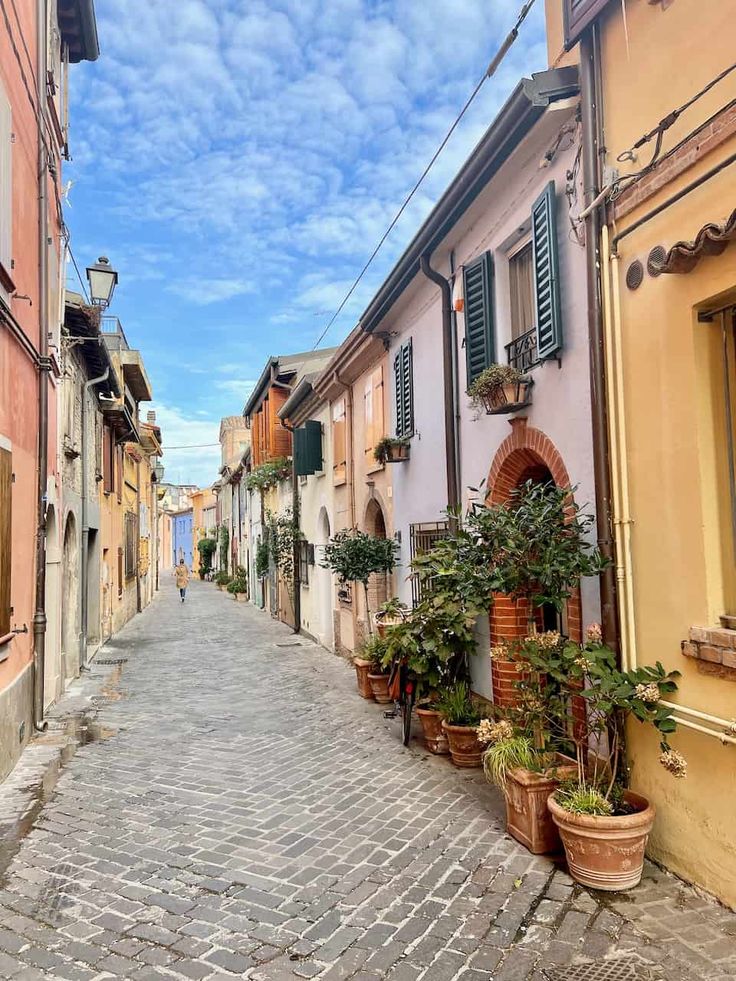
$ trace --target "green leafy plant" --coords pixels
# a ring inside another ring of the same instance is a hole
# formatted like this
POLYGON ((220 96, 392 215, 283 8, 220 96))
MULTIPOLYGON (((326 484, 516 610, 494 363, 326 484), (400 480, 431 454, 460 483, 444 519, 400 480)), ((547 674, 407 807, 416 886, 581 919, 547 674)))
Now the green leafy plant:
POLYGON ((374 458, 378 463, 385 464, 390 458, 392 448, 399 447, 409 446, 410 441, 408 437, 396 437, 384 436, 376 445, 374 449, 374 458))
POLYGON ((345 529, 333 536, 324 548, 324 560, 321 565, 335 573, 341 583, 358 582, 363 584, 369 633, 372 632, 371 614, 368 593, 368 583, 371 575, 391 572, 396 564, 399 545, 392 539, 378 537, 363 532, 357 529, 345 529))
POLYGON ((213 557, 217 549, 217 541, 213 538, 206 537, 199 540, 197 547, 200 557, 200 565, 199 572, 200 578, 204 579, 211 571, 213 557))
POLYGON ((270 558, 270 551, 267 537, 262 537, 258 542, 256 548, 256 575, 259 579, 263 579, 268 575, 270 558))
POLYGON ((268 514, 268 545, 271 558, 278 569, 293 600, 294 574, 294 556, 295 544, 303 537, 297 523, 294 519, 292 510, 290 506, 278 515, 268 514))
POLYGON ((366 640, 361 647, 358 656, 363 659, 371 662, 371 667, 372 673, 384 673, 388 666, 388 648, 385 640, 379 636, 375 635, 366 640))
POLYGON ((575 783, 564 783, 555 791, 555 800, 570 813, 604 816, 611 816, 614 812, 614 805, 598 788, 591 786, 582 786, 575 783))
POLYGON ((511 365, 495 363, 489 366, 474 379, 467 389, 471 407, 478 413, 485 408, 487 402, 492 402, 496 399, 504 385, 517 383, 524 377, 520 371, 511 365))
POLYGON ((480 722, 481 714, 479 707, 472 697, 469 686, 466 682, 459 682, 441 692, 436 704, 436 709, 441 713, 448 725, 472 727, 477 727, 480 722))
POLYGON ((376 613, 376 620, 380 622, 383 621, 401 621, 405 619, 408 613, 408 606, 396 597, 383 602, 376 613))
POLYGON ((539 766, 539 758, 530 738, 525 735, 517 734, 492 742, 484 752, 483 761, 484 769, 487 779, 498 787, 505 793, 509 771, 519 768, 530 770, 536 770, 539 766))
POLYGON ((215 583, 220 586, 226 586, 230 583, 231 579, 230 575, 227 572, 221 571, 216 574, 214 579, 215 583))
POLYGON ((229 566, 229 546, 230 538, 228 529, 225 525, 221 525, 219 531, 219 541, 220 563, 222 569, 227 570, 229 566))
POLYGON ((247 574, 245 568, 241 566, 238 566, 234 577, 227 585, 227 591, 234 595, 235 594, 243 594, 248 592, 248 587, 247 574))
POLYGON ((291 462, 288 458, 280 457, 263 463, 253 468, 245 477, 246 489, 263 491, 276 486, 292 476, 292 467, 291 462))

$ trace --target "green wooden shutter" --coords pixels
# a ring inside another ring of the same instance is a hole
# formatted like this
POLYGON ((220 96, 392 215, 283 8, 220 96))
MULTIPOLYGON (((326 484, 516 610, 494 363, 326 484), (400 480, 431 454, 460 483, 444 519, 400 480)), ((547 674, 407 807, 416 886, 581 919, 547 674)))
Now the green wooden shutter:
POLYGON ((540 360, 554 357, 562 346, 562 326, 560 310, 558 259, 555 211, 555 185, 552 180, 534 203, 531 216, 533 252, 533 265, 538 355, 540 360))
POLYGON ((413 382, 413 363, 412 342, 410 339, 406 344, 402 345, 396 355, 394 361, 396 420, 396 435, 400 437, 413 435, 414 429, 413 382))
POLYGON ((294 430, 293 435, 293 445, 295 472, 297 476, 306 476, 309 474, 306 450, 306 433, 305 428, 301 427, 294 430))
POLYGON ((322 443, 322 425, 319 421, 313 420, 308 420, 305 424, 305 453, 308 470, 307 472, 311 474, 323 470, 322 443))
POLYGON ((469 386, 494 360, 493 286, 493 264, 490 252, 486 252, 465 267, 463 272, 464 280, 465 320, 466 330, 465 339, 466 349, 467 381, 469 386))

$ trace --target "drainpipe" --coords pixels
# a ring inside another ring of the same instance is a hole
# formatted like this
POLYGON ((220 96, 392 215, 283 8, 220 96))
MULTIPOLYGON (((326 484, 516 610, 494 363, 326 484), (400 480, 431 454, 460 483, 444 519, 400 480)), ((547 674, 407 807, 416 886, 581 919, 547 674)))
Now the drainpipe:
POLYGON ((88 394, 93 387, 106 381, 109 376, 109 367, 99 376, 89 380, 83 385, 81 416, 82 503, 82 535, 80 568, 81 572, 81 638, 80 667, 84 667, 87 662, 88 615, 88 594, 89 562, 88 558, 89 528, 88 506, 89 484, 88 469, 87 404, 88 394))
MULTIPOLYGON (((455 399, 455 381, 453 346, 451 288, 448 281, 431 267, 428 254, 420 256, 420 267, 425 276, 440 287, 442 299, 443 382, 446 473, 447 477, 447 503, 449 511, 455 511, 459 505, 459 466, 456 454, 457 435, 456 430, 455 399)), ((457 523, 451 518, 451 526, 457 523)))
POLYGON ((37 0, 37 103, 39 110, 37 117, 37 137, 38 147, 37 172, 39 219, 38 227, 39 343, 38 407, 38 449, 35 608, 33 620, 34 650, 33 667, 33 707, 32 716, 35 728, 43 732, 48 726, 44 721, 45 641, 47 624, 46 605, 46 521, 49 419, 48 396, 49 374, 51 367, 48 351, 48 226, 47 198, 48 162, 44 141, 46 65, 47 40, 46 35, 47 15, 46 0, 37 0))
POLYGON ((136 546, 135 550, 136 566, 136 591, 137 611, 139 614, 142 610, 140 568, 140 506, 141 502, 140 489, 141 472, 140 467, 140 461, 136 461, 136 468, 136 546))
POLYGON ((618 652, 619 648, 614 552, 612 543, 611 482, 609 455, 602 303, 600 242, 602 222, 601 205, 590 207, 600 194, 600 156, 603 151, 602 134, 600 67, 597 29, 595 25, 581 42, 581 93, 584 191, 584 205, 590 209, 586 217, 586 244, 591 407, 597 533, 600 552, 609 563, 599 578, 602 629, 605 642, 618 652))
MULTIPOLYGON (((354 470, 353 409, 354 405, 352 385, 347 384, 340 376, 339 372, 335 371, 334 376, 335 380, 342 388, 345 394, 346 402, 346 475, 349 502, 350 528, 357 528, 354 470)), ((353 638, 357 638, 357 626, 358 622, 357 599, 357 594, 351 604, 351 615, 353 630, 353 638)))
MULTIPOLYGON (((293 607, 295 624, 293 629, 296 634, 301 633, 301 609, 299 553, 299 538, 294 535, 292 560, 293 568, 293 607)), ((300 521, 300 503, 297 478, 295 449, 293 437, 295 428, 282 419, 282 424, 292 435, 292 517, 295 528, 299 529, 300 521)))

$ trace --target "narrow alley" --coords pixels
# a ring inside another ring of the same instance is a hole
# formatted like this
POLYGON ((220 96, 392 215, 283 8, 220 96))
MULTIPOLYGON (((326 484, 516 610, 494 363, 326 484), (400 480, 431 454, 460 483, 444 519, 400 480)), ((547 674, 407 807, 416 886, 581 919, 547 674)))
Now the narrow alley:
POLYGON ((545 979, 706 978, 717 981, 736 977, 736 917, 649 864, 637 891, 606 899, 580 889, 548 859, 533 857, 502 831, 500 799, 477 772, 461 773, 444 760, 426 755, 417 740, 406 750, 380 708, 357 697, 350 666, 256 610, 195 581, 183 606, 167 583, 152 605, 103 648, 92 668, 57 707, 48 732, 32 745, 14 774, 3 801, 0 860, 0 977, 17 979, 187 978, 240 977, 261 981, 297 978, 414 981, 545 979), (64 747, 58 781, 48 756, 76 732, 80 745, 64 747), (11 827, 9 803, 22 798, 30 811, 11 827))

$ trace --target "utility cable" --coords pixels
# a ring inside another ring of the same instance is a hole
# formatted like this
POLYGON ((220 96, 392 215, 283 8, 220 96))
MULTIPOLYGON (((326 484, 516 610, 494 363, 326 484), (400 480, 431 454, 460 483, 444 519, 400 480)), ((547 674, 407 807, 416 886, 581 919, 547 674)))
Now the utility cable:
POLYGON ((520 11, 514 26, 507 36, 468 98, 427 165, 407 196, 335 312, 313 346, 312 351, 317 348, 332 326, 359 284, 383 245, 430 171, 470 106, 475 99, 486 80, 493 76, 516 39, 521 25, 534 4, 535 0, 526 0, 520 11))

